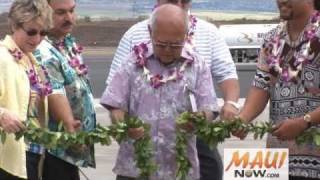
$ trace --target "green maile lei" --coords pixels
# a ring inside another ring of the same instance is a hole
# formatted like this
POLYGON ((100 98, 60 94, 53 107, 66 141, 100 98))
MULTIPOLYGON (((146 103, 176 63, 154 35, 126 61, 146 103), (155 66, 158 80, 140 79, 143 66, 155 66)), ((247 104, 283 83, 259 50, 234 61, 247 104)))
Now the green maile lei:
MULTIPOLYGON (((61 132, 55 132, 51 131, 46 128, 41 128, 37 122, 33 121, 25 122, 26 128, 25 130, 15 134, 17 141, 22 137, 27 141, 43 145, 47 149, 66 148, 76 145, 89 145, 97 143, 108 146, 110 145, 113 139, 119 143, 130 140, 127 133, 129 128, 137 128, 142 127, 146 130, 144 136, 133 143, 135 155, 135 160, 137 168, 140 170, 140 179, 146 179, 156 171, 157 167, 153 159, 153 154, 154 156, 150 132, 150 125, 145 123, 137 118, 131 117, 126 117, 124 121, 105 127, 98 125, 94 131, 88 132, 79 132, 75 133, 61 132)), ((252 124, 244 124, 240 119, 236 119, 233 121, 226 121, 208 122, 202 114, 186 112, 180 115, 176 120, 177 127, 190 121, 194 126, 193 134, 205 141, 211 148, 215 147, 220 143, 224 142, 228 138, 230 138, 233 131, 239 129, 244 129, 245 131, 253 133, 255 139, 263 138, 265 134, 272 132, 272 128, 273 124, 268 122, 252 124)), ((188 137, 192 134, 180 128, 177 128, 176 147, 177 154, 176 159, 177 163, 176 178, 180 180, 186 180, 191 164, 187 155, 187 145, 188 137)), ((295 139, 298 144, 312 143, 319 147, 320 147, 320 131, 317 129, 309 129, 295 139)), ((7 135, 1 128, 0 133, 2 143, 4 143, 7 135)))

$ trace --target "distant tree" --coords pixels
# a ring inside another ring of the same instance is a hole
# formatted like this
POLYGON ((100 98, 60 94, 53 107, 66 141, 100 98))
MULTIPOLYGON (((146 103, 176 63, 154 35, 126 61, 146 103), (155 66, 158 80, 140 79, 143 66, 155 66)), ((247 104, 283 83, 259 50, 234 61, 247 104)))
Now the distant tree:
POLYGON ((85 22, 92 22, 91 17, 89 16, 85 16, 84 19, 85 22))
POLYGON ((139 15, 137 19, 140 21, 147 19, 148 19, 149 16, 145 15, 139 15))

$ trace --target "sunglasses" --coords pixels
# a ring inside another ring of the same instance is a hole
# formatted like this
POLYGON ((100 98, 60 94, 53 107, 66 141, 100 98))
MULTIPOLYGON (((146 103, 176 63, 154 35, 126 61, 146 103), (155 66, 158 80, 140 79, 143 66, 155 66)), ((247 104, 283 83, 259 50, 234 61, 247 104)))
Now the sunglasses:
POLYGON ((41 36, 45 36, 48 35, 48 31, 45 30, 39 31, 35 29, 31 29, 29 30, 25 29, 22 25, 21 28, 28 36, 34 36, 38 34, 41 36))

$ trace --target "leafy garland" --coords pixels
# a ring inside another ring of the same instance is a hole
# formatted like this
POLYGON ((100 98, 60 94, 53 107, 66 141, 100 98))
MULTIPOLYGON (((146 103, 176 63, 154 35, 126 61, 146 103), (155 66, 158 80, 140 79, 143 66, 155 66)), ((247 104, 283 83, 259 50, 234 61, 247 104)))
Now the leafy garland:
MULTIPOLYGON (((194 134, 208 144, 210 148, 216 147, 220 143, 224 142, 224 140, 231 137, 232 133, 236 130, 242 129, 249 133, 253 133, 255 139, 262 139, 265 134, 271 133, 273 128, 273 124, 269 122, 257 123, 253 124, 253 123, 246 124, 242 123, 241 119, 237 118, 232 121, 226 121, 208 122, 205 117, 202 113, 196 113, 184 112, 178 117, 176 121, 177 127, 180 127, 184 124, 188 123, 192 123, 194 127, 194 134)), ((191 164, 187 156, 186 150, 187 146, 186 146, 189 134, 183 128, 177 128, 176 150, 177 152, 177 169, 176 178, 180 180, 186 180, 191 164)), ((298 145, 308 143, 313 143, 320 148, 320 130, 315 128, 311 128, 295 139, 298 145)))
MULTIPOLYGON (((157 167, 153 160, 153 152, 152 143, 150 135, 150 126, 137 118, 133 117, 126 117, 124 121, 105 127, 98 125, 94 131, 90 132, 79 132, 75 133, 59 132, 52 132, 45 128, 41 128, 37 122, 33 121, 26 123, 26 130, 20 132, 15 134, 17 140, 24 137, 26 141, 34 142, 50 149, 61 148, 67 148, 74 145, 99 143, 102 145, 111 145, 111 138, 115 139, 119 144, 129 139, 127 132, 129 128, 136 128, 143 127, 145 130, 144 136, 133 143, 135 151, 135 157, 136 165, 140 170, 140 179, 148 179, 149 176, 156 171, 157 167)), ((216 146, 221 143, 226 139, 230 137, 233 131, 239 129, 243 129, 254 134, 254 139, 262 138, 267 133, 271 133, 273 124, 269 122, 253 124, 243 124, 240 119, 236 119, 233 121, 228 121, 208 122, 202 113, 196 113, 184 112, 176 119, 177 127, 186 123, 192 123, 194 126, 194 134, 206 142, 211 148, 216 146)), ((187 142, 191 134, 181 128, 177 128, 176 148, 177 154, 176 160, 177 162, 177 167, 176 178, 182 180, 186 180, 191 164, 187 155, 187 142)), ((320 148, 320 130, 314 128, 306 131, 296 139, 297 144, 313 143, 320 148)), ((1 128, 0 131, 1 142, 4 143, 7 135, 1 128)))
MULTIPOLYGON (((46 148, 50 149, 63 148, 67 148, 75 145, 79 145, 86 144, 86 145, 98 143, 109 146, 111 143, 111 137, 119 143, 129 140, 128 134, 127 133, 129 128, 134 128, 143 127, 145 131, 144 136, 138 140, 136 140, 133 144, 135 151, 135 159, 136 165, 140 170, 140 179, 146 179, 156 170, 156 166, 153 160, 153 154, 152 143, 150 135, 150 125, 144 123, 137 118, 133 117, 125 117, 125 121, 114 124, 107 127, 103 127, 98 124, 94 131, 88 132, 81 131, 76 133, 60 132, 53 132, 46 128, 41 128, 39 124, 35 121, 29 121, 25 124, 27 128, 23 131, 19 132, 15 134, 17 140, 23 137, 27 141, 42 145, 46 148)), ((0 128, 0 132, 1 142, 5 143, 7 134, 0 128)))

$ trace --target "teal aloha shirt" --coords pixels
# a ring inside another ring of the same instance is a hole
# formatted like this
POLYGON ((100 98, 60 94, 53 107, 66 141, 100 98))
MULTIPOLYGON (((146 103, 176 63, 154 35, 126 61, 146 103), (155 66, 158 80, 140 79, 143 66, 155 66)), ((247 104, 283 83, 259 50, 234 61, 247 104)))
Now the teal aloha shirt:
MULTIPOLYGON (((81 55, 81 48, 75 43, 75 39, 71 35, 67 35, 62 42, 58 42, 49 38, 44 39, 34 53, 37 58, 41 57, 43 65, 48 69, 50 80, 53 90, 53 94, 64 94, 68 98, 73 114, 74 118, 80 120, 82 124, 82 130, 87 132, 95 130, 96 125, 96 115, 95 111, 92 91, 87 74, 78 72, 84 72, 83 67, 85 66, 83 63, 83 59, 81 55)), ((77 166, 86 167, 95 167, 94 146, 92 145, 87 147, 84 151, 80 152, 75 148, 61 149, 53 149, 49 150, 49 153, 68 162, 77 166)), ((58 131, 59 124, 50 115, 49 125, 49 129, 53 131, 58 131)))

